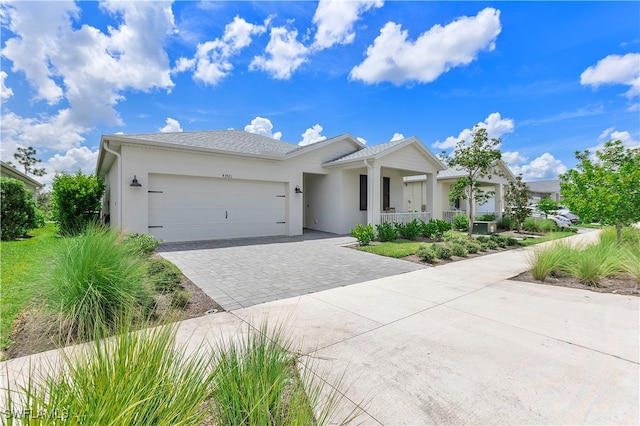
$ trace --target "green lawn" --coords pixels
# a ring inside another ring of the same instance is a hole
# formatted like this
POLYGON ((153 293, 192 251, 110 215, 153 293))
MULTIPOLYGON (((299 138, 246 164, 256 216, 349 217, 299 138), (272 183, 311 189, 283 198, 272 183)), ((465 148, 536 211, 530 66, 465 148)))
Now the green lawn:
POLYGON ((420 245, 428 243, 411 241, 394 241, 392 242, 385 242, 375 245, 359 247, 359 250, 389 257, 400 258, 416 253, 420 245))
POLYGON ((575 235, 575 233, 569 232, 550 232, 538 238, 528 238, 520 242, 520 246, 529 246, 545 242, 564 238, 575 235))
POLYGON ((50 265, 49 259, 64 243, 63 239, 57 236, 57 229, 55 224, 47 223, 44 228, 34 230, 30 232, 33 238, 15 241, 0 241, 0 256, 1 260, 0 275, 1 288, 0 295, 0 349, 4 349, 9 342, 8 337, 17 316, 34 296, 39 289, 42 275, 50 265))

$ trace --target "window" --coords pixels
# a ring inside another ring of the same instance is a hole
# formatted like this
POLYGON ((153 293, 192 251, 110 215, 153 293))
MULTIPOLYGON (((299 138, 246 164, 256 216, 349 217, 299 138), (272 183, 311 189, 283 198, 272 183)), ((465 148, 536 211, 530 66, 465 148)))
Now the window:
POLYGON ((367 209, 367 175, 360 175, 360 210, 362 211, 366 211, 367 209))
POLYGON ((388 177, 383 177, 383 210, 389 209, 390 205, 390 178, 388 177))

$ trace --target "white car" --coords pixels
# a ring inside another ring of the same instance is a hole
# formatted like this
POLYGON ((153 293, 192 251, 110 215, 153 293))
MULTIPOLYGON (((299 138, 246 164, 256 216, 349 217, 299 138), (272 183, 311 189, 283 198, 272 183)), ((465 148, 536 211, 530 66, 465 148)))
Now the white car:
POLYGON ((562 215, 549 215, 548 218, 554 221, 558 227, 563 228, 567 228, 571 227, 572 223, 568 218, 562 215))
POLYGON ((579 222, 579 216, 578 216, 573 213, 567 208, 563 206, 558 206, 558 210, 557 214, 565 217, 571 221, 572 223, 576 223, 579 222))

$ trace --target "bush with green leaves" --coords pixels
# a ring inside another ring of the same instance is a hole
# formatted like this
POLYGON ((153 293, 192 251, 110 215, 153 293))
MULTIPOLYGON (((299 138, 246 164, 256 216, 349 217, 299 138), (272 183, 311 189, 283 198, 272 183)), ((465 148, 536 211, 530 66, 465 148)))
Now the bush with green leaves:
POLYGON ((449 245, 452 255, 460 257, 467 257, 469 253, 469 252, 465 245, 461 243, 455 242, 449 245))
POLYGON ((485 243, 491 239, 487 236, 478 236, 474 238, 481 243, 485 243))
POLYGON ((507 245, 507 237, 505 237, 501 235, 494 234, 490 236, 490 240, 494 241, 498 246, 499 247, 505 248, 507 245))
POLYGON ((357 224, 356 228, 351 228, 350 231, 352 236, 357 239, 360 245, 365 246, 370 244, 375 238, 375 233, 372 225, 368 223, 365 227, 361 224, 357 224))
POLYGON ((182 309, 186 309, 190 302, 191 297, 192 297, 191 293, 185 290, 177 290, 171 294, 170 299, 170 305, 175 308, 182 309))
POLYGON ((59 313, 62 321, 71 332, 71 337, 77 337, 81 339, 93 339, 95 332, 107 330, 114 331, 120 324, 123 313, 135 311, 143 318, 150 314, 155 305, 152 290, 147 278, 147 266, 143 257, 129 246, 118 242, 119 236, 117 232, 93 225, 88 227, 83 235, 65 240, 66 248, 59 251, 48 276, 48 288, 46 294, 50 308, 59 313))
POLYGON ((475 217, 475 221, 489 221, 489 222, 497 220, 495 214, 483 214, 475 217))
POLYGON ((500 230, 504 230, 508 231, 513 229, 515 226, 514 220, 509 216, 507 215, 503 215, 497 222, 497 228, 500 230))
POLYGON ((458 231, 467 231, 469 226, 469 219, 466 215, 462 214, 460 214, 453 217, 451 225, 452 225, 452 228, 458 231))
POLYGON ((3 240, 13 240, 22 236, 32 229, 38 227, 34 195, 28 190, 23 182, 16 179, 2 177, 0 180, 0 207, 1 211, 0 232, 0 238, 3 240))
POLYGON ((506 242, 507 246, 517 246, 519 245, 519 241, 516 238, 512 237, 507 237, 507 238, 506 242))
POLYGON ((394 226, 398 233, 401 237, 410 240, 414 240, 420 235, 421 231, 421 227, 415 219, 411 221, 406 223, 395 223, 394 226))
POLYGON ((432 239, 441 240, 445 232, 451 230, 451 224, 443 220, 439 219, 431 219, 427 222, 422 221, 420 224, 422 233, 424 237, 432 239))
POLYGON ((540 221, 539 227, 541 232, 546 233, 556 231, 558 230, 558 226, 557 226, 556 222, 550 219, 544 219, 540 221))
POLYGON ((417 256, 423 261, 429 263, 434 263, 436 259, 436 255, 434 251, 431 246, 425 245, 421 245, 416 253, 417 256))
POLYGON ((542 220, 540 219, 534 218, 532 217, 528 217, 524 220, 522 229, 528 232, 541 232, 541 224, 542 220))
POLYGON ((101 206, 101 201, 105 188, 102 179, 95 175, 84 175, 79 171, 74 175, 67 174, 55 175, 52 185, 53 193, 52 197, 53 211, 53 217, 59 228, 62 235, 77 235, 83 232, 89 224, 97 222, 101 206))
POLYGON ((473 254, 477 253, 482 250, 482 248, 481 243, 475 240, 467 240, 465 243, 466 248, 468 252, 468 253, 473 254))
POLYGON ((181 288, 182 278, 182 274, 178 267, 169 261, 164 259, 149 259, 147 262, 148 277, 155 290, 162 293, 175 292, 181 288))
POLYGON ((130 244, 136 247, 140 252, 148 255, 152 254, 155 250, 162 242, 159 240, 155 239, 152 235, 148 234, 131 233, 124 236, 123 240, 126 244, 130 244))
POLYGON ((452 255, 451 251, 449 247, 443 244, 434 244, 436 243, 432 244, 432 248, 437 258, 445 260, 450 259, 452 255))
POLYGON ((495 249, 499 248, 499 245, 497 241, 489 239, 484 243, 482 243, 484 246, 485 244, 488 249, 495 249))
POLYGON ((377 234, 379 240, 383 242, 392 241, 396 240, 398 237, 398 231, 392 223, 387 222, 383 222, 383 223, 376 225, 377 234))

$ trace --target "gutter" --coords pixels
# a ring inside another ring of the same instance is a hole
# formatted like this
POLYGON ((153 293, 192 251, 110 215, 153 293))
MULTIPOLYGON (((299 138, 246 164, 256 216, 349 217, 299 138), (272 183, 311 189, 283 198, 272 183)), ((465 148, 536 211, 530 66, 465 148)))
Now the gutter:
POLYGON ((367 185, 367 217, 368 223, 373 224, 373 202, 370 203, 370 200, 373 200, 373 185, 373 180, 368 178, 369 176, 373 177, 373 167, 368 163, 368 159, 364 158, 364 163, 368 170, 367 185))
POLYGON ((122 173, 121 158, 121 154, 109 148, 108 141, 105 141, 103 145, 104 149, 108 152, 114 155, 117 159, 117 163, 118 193, 119 197, 118 204, 118 221, 120 229, 122 229, 122 173))

